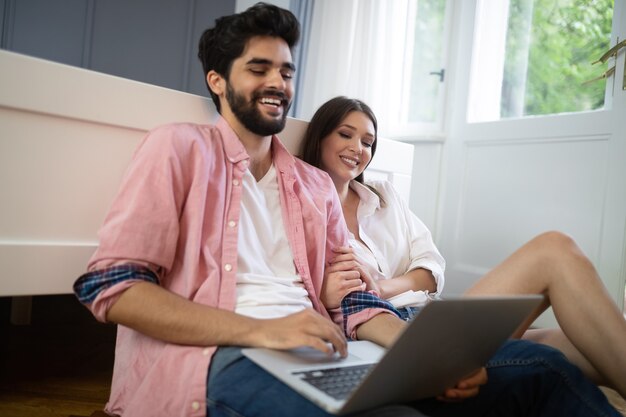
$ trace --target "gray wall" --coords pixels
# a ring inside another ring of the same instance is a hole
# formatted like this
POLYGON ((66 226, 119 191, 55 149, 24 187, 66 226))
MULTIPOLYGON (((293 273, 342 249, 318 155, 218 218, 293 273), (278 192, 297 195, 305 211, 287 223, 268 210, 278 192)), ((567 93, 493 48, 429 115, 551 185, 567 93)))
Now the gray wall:
POLYGON ((197 56, 197 45, 199 37, 203 30, 213 25, 216 18, 235 12, 235 0, 0 0, 0 48, 72 65, 196 94, 207 95, 202 69, 197 56))

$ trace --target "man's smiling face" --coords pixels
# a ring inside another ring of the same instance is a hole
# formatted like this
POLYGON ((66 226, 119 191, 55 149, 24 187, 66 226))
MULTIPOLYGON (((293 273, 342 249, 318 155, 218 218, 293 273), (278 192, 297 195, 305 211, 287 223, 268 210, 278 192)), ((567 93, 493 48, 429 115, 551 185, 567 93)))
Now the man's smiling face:
POLYGON ((230 111, 245 128, 258 135, 265 136, 275 134, 283 130, 293 95, 293 75, 295 71, 290 50, 286 42, 281 38, 265 36, 258 36, 250 39, 247 44, 242 56, 233 61, 225 90, 226 104, 230 111))

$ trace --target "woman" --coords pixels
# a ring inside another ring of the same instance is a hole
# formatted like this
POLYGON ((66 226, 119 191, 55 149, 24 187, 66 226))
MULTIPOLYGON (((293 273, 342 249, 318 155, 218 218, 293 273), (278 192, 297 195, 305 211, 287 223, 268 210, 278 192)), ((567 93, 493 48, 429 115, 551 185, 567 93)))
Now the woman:
MULTIPOLYGON (((334 183, 342 203, 344 216, 351 234, 351 246, 355 249, 341 248, 329 270, 348 270, 358 258, 364 283, 359 279, 339 277, 327 283, 324 300, 329 308, 336 307, 345 294, 367 287, 387 299, 409 290, 423 291, 422 296, 438 295, 442 290, 444 262, 432 241, 430 232, 409 210, 390 184, 383 182, 364 183, 363 172, 375 154, 377 134, 376 117, 367 105, 357 100, 337 96, 320 107, 310 122, 303 144, 302 159, 328 172, 334 183)), ((545 303, 515 335, 551 345, 561 350, 595 382, 612 387, 626 399, 626 320, 608 294, 593 266, 571 238, 557 232, 548 232, 534 238, 489 272, 467 291, 466 295, 545 294, 545 303), (551 304, 561 329, 527 330, 528 326, 551 304)))

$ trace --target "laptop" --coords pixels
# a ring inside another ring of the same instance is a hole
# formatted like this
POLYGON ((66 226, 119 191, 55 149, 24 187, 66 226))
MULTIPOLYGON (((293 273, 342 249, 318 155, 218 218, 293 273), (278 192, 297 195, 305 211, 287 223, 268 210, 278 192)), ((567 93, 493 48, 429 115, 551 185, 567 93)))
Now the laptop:
POLYGON ((540 304, 544 298, 540 294, 502 297, 464 297, 435 300, 426 305, 416 318, 412 320, 390 348, 386 349, 367 341, 352 341, 348 343, 348 357, 328 356, 311 348, 301 348, 290 350, 275 350, 263 348, 246 348, 242 350, 244 355, 306 398, 328 412, 339 415, 370 409, 387 404, 401 404, 442 394, 445 390, 487 363, 496 351, 540 304))

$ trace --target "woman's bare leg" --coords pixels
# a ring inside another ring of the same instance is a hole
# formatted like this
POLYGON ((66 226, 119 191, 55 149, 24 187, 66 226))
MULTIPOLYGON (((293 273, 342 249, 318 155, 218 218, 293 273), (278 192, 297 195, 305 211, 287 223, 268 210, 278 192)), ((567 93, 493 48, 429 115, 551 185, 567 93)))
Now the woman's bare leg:
MULTIPOLYGON (((503 262, 479 280, 466 294, 471 295, 504 294, 544 294, 547 298, 545 306, 551 305, 557 320, 565 335, 581 354, 577 359, 586 358, 595 369, 604 377, 611 387, 615 388, 622 396, 626 397, 626 321, 604 287, 594 267, 570 237, 558 232, 547 232, 535 238, 520 248, 503 262)), ((528 325, 541 313, 543 309, 536 313, 528 325)), ((591 369, 581 362, 581 368, 591 369)), ((572 360, 577 361, 576 356, 572 355, 572 360)))

